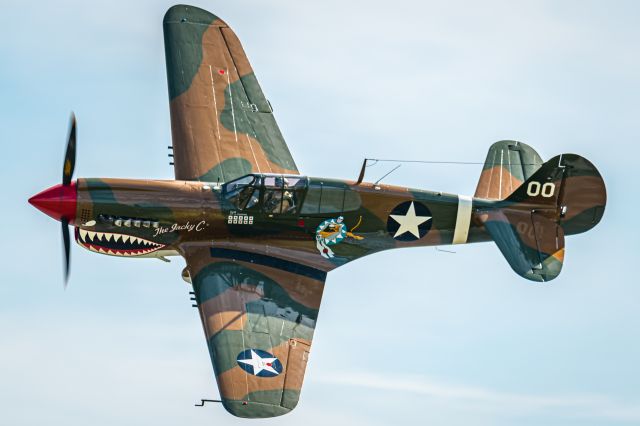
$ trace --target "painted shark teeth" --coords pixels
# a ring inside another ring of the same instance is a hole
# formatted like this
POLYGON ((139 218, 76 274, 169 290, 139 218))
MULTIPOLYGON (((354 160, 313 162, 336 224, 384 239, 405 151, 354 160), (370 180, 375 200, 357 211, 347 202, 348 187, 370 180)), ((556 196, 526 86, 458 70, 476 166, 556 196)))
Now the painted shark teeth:
POLYGON ((118 233, 100 232, 90 231, 79 228, 76 238, 79 244, 93 252, 117 256, 123 256, 127 257, 144 255, 158 250, 166 246, 143 238, 118 233), (115 243, 119 246, 116 248, 112 247, 115 243))

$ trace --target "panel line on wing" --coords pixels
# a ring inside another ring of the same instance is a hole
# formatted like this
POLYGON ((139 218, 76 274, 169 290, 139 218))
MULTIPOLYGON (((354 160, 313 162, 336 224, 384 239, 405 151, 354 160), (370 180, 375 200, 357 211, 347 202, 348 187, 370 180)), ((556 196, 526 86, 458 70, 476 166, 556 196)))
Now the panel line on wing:
POLYGON ((219 141, 221 140, 218 114, 217 101, 216 95, 215 92, 215 85, 213 77, 212 69, 211 65, 209 65, 210 75, 214 105, 215 114, 216 118, 217 136, 217 137, 219 141))
MULTIPOLYGON (((229 53, 230 59, 238 76, 238 81, 242 86, 246 96, 248 104, 252 104, 246 91, 244 85, 241 78, 240 71, 237 64, 234 56, 233 51, 230 46, 224 31, 221 30, 222 39, 226 46, 229 53)), ((261 173, 261 168, 257 158, 250 138, 248 134, 245 134, 250 149, 253 157, 254 161, 259 173, 261 173)), ((258 138, 253 125, 247 116, 247 121, 250 127, 254 137, 257 141, 258 138)), ((273 171, 268 161, 266 161, 269 172, 273 172, 273 171)), ((235 119, 234 121, 234 127, 235 125, 235 119)), ((247 114, 245 111, 245 115, 247 114)), ((236 138, 237 141, 237 135, 236 138)))
POLYGON ((262 173, 261 172, 260 166, 255 154, 251 141, 248 135, 245 134, 247 140, 256 166, 258 170, 258 173, 262 173))
MULTIPOLYGON (((244 329, 245 331, 244 318, 243 320, 244 315, 243 314, 240 320, 241 324, 241 328, 242 344, 243 351, 246 351, 247 349, 245 341, 244 329)), ((245 375, 245 382, 247 399, 250 399, 249 395, 250 393, 249 385, 248 380, 249 375, 245 375)), ((243 307, 243 308, 246 313, 246 303, 243 307)))
POLYGON ((233 92, 230 81, 229 72, 228 68, 226 71, 227 81, 229 92, 231 106, 232 118, 234 130, 235 140, 238 144, 237 128, 236 124, 235 111, 232 92, 233 92))
MULTIPOLYGON (((214 148, 217 152, 218 156, 218 162, 222 157, 222 153, 220 147, 221 140, 220 129, 220 118, 218 114, 217 101, 215 90, 215 82, 213 76, 212 70, 212 66, 209 65, 211 85, 211 89, 213 97, 215 114, 214 119, 216 123, 217 133, 217 143, 214 143, 214 148)), ((220 171, 223 182, 227 182, 226 181, 223 168, 221 166, 220 171)))

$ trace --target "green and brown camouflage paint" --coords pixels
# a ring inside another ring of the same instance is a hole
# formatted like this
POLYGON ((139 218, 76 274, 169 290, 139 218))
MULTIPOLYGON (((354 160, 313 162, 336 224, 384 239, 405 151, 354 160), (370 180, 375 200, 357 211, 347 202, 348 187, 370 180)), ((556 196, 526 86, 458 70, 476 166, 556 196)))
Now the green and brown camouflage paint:
POLYGON ((164 28, 176 181, 112 179, 77 179, 76 241, 85 248, 103 254, 130 257, 160 257, 180 254, 188 262, 183 276, 192 283, 223 405, 231 413, 240 417, 271 417, 287 413, 297 405, 328 271, 372 253, 397 248, 495 241, 512 268, 520 275, 533 281, 547 281, 558 276, 563 262, 564 236, 586 231, 600 221, 607 200, 603 180, 593 165, 578 155, 564 154, 545 163, 531 147, 515 141, 499 141, 490 148, 474 198, 395 186, 320 178, 302 178, 307 185, 300 191, 296 209, 288 213, 275 214, 265 210, 265 186, 259 203, 252 209, 243 208, 226 196, 224 183, 251 173, 263 180, 266 173, 298 175, 298 171, 236 34, 221 20, 203 9, 181 5, 172 7, 164 17, 164 28), (268 378, 249 373, 239 365, 238 355, 248 349, 259 349, 275 356, 282 365, 281 373, 268 378), (338 208, 321 208, 323 188, 340 189, 344 198, 338 208), (318 209, 304 209, 317 201, 318 209))
MULTIPOLYGON (((340 183, 360 201, 355 210, 308 214, 301 213, 273 215, 258 209, 242 211, 224 197, 224 187, 204 182, 101 179, 78 179, 78 231, 93 232, 92 250, 110 254, 98 237, 110 233, 125 234, 161 245, 161 249, 141 256, 183 255, 187 262, 187 271, 193 285, 223 403, 230 412, 240 417, 265 417, 282 414, 294 408, 298 400, 327 273, 338 266, 372 253, 395 248, 452 244, 461 220, 459 214, 460 196, 388 185, 310 178, 308 182, 340 183), (430 229, 422 237, 407 241, 397 240, 388 229, 389 218, 396 207, 407 202, 423 204, 431 212, 430 229), (259 348, 275 355, 284 365, 284 373, 271 379, 249 375, 238 366, 236 355, 247 348, 259 348), (333 246, 334 258, 321 257, 316 244, 316 230, 322 222, 342 215, 348 230, 360 223, 354 232, 361 239, 347 238, 333 246), (251 214, 253 224, 229 224, 229 216, 251 214), (127 218, 134 218, 128 226, 123 226, 127 218)), ((601 218, 606 200, 602 180, 593 166, 581 157, 569 154, 548 161, 525 183, 536 180, 554 183, 558 189, 553 197, 529 196, 523 184, 505 200, 472 199, 466 243, 495 240, 514 270, 526 278, 537 281, 549 281, 560 272, 564 251, 564 235, 581 232, 594 226, 601 218), (585 191, 570 189, 575 185, 585 191)))
POLYGON ((226 182, 252 172, 273 173, 297 173, 297 168, 273 116, 273 112, 259 85, 238 38, 226 23, 211 13, 195 7, 178 5, 169 9, 163 20, 173 140, 181 143, 174 143, 175 171, 176 179, 226 182))

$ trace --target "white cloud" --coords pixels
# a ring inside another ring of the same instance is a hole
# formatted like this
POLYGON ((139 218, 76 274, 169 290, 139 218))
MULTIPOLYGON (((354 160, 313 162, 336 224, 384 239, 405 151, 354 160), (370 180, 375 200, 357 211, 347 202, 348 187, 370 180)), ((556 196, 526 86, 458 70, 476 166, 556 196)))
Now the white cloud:
POLYGON ((417 375, 407 376, 392 374, 379 374, 367 372, 334 372, 312 379, 325 384, 359 387, 389 392, 403 392, 415 394, 438 400, 455 408, 461 408, 520 416, 528 413, 545 411, 570 417, 599 418, 620 421, 640 421, 640 402, 626 404, 602 395, 588 394, 565 395, 565 394, 538 395, 500 391, 482 387, 448 384, 417 375))

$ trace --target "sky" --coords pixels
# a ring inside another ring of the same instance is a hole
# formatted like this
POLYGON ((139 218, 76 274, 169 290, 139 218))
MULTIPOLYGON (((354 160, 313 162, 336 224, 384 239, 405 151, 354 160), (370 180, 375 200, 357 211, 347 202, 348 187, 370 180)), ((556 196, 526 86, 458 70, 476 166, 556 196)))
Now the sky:
MULTIPOLYGON (((541 425, 640 425, 640 293, 635 268, 639 259, 637 240, 640 71, 640 3, 633 1, 345 1, 237 0, 193 2, 225 19, 239 35, 300 170, 307 175, 356 179, 363 157, 482 162, 490 145, 497 140, 514 139, 530 144, 546 159, 561 153, 578 153, 596 164, 607 184, 608 202, 603 221, 590 232, 568 238, 563 272, 554 282, 533 284, 514 274, 493 243, 457 246, 449 253, 426 247, 377 253, 329 273, 300 404, 287 416, 254 422, 266 425, 541 425)), ((198 409, 192 404, 218 395, 200 322, 180 275, 185 261, 132 260, 96 255, 73 244, 69 289, 62 287, 62 247, 59 224, 27 204, 28 197, 60 181, 70 110, 78 118, 78 153, 75 177, 174 178, 166 148, 171 142, 161 19, 171 3, 160 0, 91 2, 71 0, 51 2, 0 0, 4 17, 0 31, 0 130, 4 161, 0 173, 3 184, 0 307, 0 423, 14 425, 177 425, 244 424, 215 403, 198 409)), ((385 183, 473 195, 481 165, 404 165, 385 179, 385 183)), ((391 169, 390 163, 371 168, 368 178, 376 180, 391 169)))

